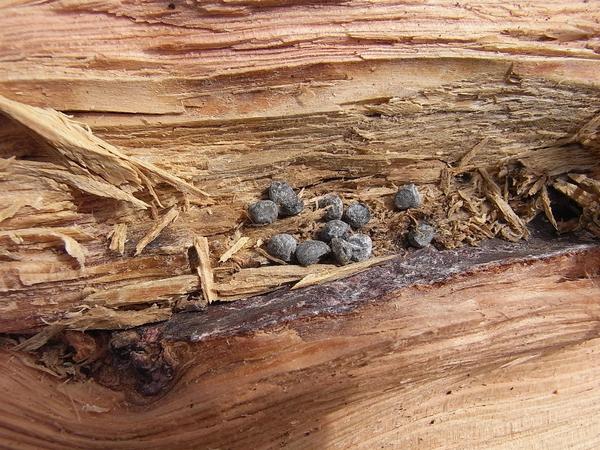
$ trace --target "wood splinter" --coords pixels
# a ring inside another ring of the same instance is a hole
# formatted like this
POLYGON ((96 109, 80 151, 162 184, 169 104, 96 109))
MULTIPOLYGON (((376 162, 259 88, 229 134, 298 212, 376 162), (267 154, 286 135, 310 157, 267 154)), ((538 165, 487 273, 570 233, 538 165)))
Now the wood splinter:
POLYGON ((219 259, 219 263, 223 263, 227 261, 243 248, 248 242, 251 238, 243 236, 237 239, 235 243, 226 251, 222 255, 219 259))
POLYGON ((117 223, 107 237, 111 239, 109 247, 110 250, 117 252, 121 255, 123 255, 125 250, 124 246, 127 239, 127 223, 117 223))
POLYGON ((194 247, 197 253, 199 262, 196 270, 200 278, 202 291, 204 299, 209 303, 211 303, 217 299, 214 287, 214 278, 210 258, 210 252, 207 237, 196 237, 194 240, 194 247))
POLYGON ((156 225, 140 240, 136 246, 135 256, 139 255, 147 245, 155 239, 162 231, 165 228, 172 223, 178 218, 179 214, 179 209, 175 206, 170 209, 156 225))

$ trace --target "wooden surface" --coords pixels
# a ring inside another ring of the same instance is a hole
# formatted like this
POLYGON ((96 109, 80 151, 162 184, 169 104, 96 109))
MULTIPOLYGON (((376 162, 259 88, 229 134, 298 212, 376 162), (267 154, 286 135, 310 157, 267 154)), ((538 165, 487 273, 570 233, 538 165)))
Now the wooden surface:
MULTIPOLYGON (((319 226, 315 197, 337 190, 347 203, 360 198, 375 212, 367 232, 373 238, 376 257, 404 253, 406 229, 416 220, 427 220, 436 227, 438 249, 475 244, 494 235, 515 241, 526 236, 524 225, 539 213, 546 214, 561 201, 542 195, 560 181, 572 196, 585 189, 566 174, 593 180, 599 176, 598 9, 594 2, 478 2, 335 2, 285 1, 188 2, 155 0, 39 2, 12 0, 0 4, 0 93, 3 97, 0 118, 0 279, 0 332, 33 333, 49 323, 65 323, 69 326, 114 328, 166 319, 181 305, 203 304, 198 285, 183 289, 180 277, 195 275, 188 255, 196 237, 208 237, 217 298, 230 301, 270 290, 308 275, 301 267, 254 270, 270 263, 257 247, 275 232, 290 232, 301 238, 311 237, 319 226), (288 179, 303 194, 308 206, 305 214, 262 228, 248 226, 244 208, 259 197, 273 177, 288 179), (398 184, 416 182, 426 198, 422 208, 412 213, 394 212, 391 200, 398 184), (135 292, 139 283, 153 288, 145 299, 133 295, 111 306, 116 291, 135 292), (229 261, 217 261, 242 237, 248 243, 229 261), (54 108, 73 118, 41 112, 26 105, 54 108), (483 180, 481 168, 498 187, 483 180), (114 155, 106 160, 105 147, 114 155)), ((600 235, 597 192, 583 198, 581 225, 600 235)), ((571 217, 556 218, 561 232, 579 225, 571 217)))
MULTIPOLYGON (((336 313, 298 315, 250 332, 233 327, 199 337, 193 320, 142 329, 138 346, 116 356, 111 369, 95 375, 101 383, 121 386, 122 391, 109 390, 90 380, 68 383, 37 370, 25 355, 2 352, 0 431, 4 444, 18 448, 366 448, 512 448, 535 449, 594 448, 598 443, 599 342, 597 336, 599 311, 597 271, 600 253, 596 244, 549 248, 542 254, 484 263, 429 284, 421 282, 390 291, 351 310, 342 308, 336 313), (168 364, 176 375, 159 397, 144 397, 125 387, 142 374, 140 353, 151 356, 154 373, 164 372, 168 364), (189 333, 186 341, 182 329, 189 333)), ((386 269, 389 274, 411 265, 399 260, 386 269)), ((312 288, 315 300, 333 287, 326 285, 312 288)))
POLYGON ((9 448, 307 448, 494 448, 553 449, 598 447, 598 356, 600 196, 600 9, 596 1, 465 1, 157 0, 3 0, 0 6, 0 445, 9 448), (274 265, 260 247, 275 232, 290 232, 304 240, 321 226, 315 198, 330 191, 369 204, 374 218, 365 231, 373 238, 377 265, 346 279, 331 263, 306 268, 274 265), (306 200, 306 212, 268 227, 251 227, 244 212, 248 203, 260 197, 272 178, 288 179, 306 200), (419 219, 437 227, 436 247, 416 253, 406 249, 405 231, 419 219), (408 212, 393 211, 392 200, 398 184, 415 182, 425 197, 422 208, 408 212), (535 221, 553 224, 552 239, 527 238, 535 221), (291 284, 325 276, 331 282, 291 291, 291 284))

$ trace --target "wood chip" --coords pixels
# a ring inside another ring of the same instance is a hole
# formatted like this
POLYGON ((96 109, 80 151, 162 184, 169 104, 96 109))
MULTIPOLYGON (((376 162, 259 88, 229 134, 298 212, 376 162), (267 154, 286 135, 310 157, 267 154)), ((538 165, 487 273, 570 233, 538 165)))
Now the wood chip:
POLYGON ((247 244, 250 239, 249 237, 240 237, 227 251, 223 253, 219 259, 219 263, 223 263, 227 261, 247 244))
POLYGON ((179 209, 175 206, 170 209, 154 227, 140 240, 136 246, 135 256, 139 255, 147 245, 155 239, 161 232, 165 228, 169 225, 173 223, 179 216, 179 209))
POLYGON ((204 298, 207 303, 212 303, 217 298, 214 286, 214 276, 210 259, 210 252, 207 237, 196 237, 194 240, 194 244, 199 260, 197 270, 201 283, 201 287, 204 298))
POLYGON ((542 189, 545 185, 547 181, 547 177, 543 176, 536 180, 527 192, 527 195, 531 197, 532 196, 533 196, 542 189))
POLYGON ((27 339, 19 344, 13 347, 12 350, 16 351, 20 351, 29 352, 34 351, 40 348, 44 345, 51 339, 59 334, 65 329, 65 325, 52 325, 44 328, 43 330, 27 339))
POLYGON ((68 236, 64 235, 60 235, 59 237, 63 240, 64 244, 65 251, 71 256, 76 259, 79 265, 82 270, 85 266, 85 255, 86 251, 76 240, 68 236))
POLYGON ((439 183, 441 191, 446 195, 450 193, 452 182, 450 171, 449 172, 448 168, 445 167, 441 169, 440 174, 440 179, 439 183))
POLYGON ((126 240, 127 234, 127 223, 119 223, 114 226, 113 230, 109 236, 111 240, 109 247, 110 250, 117 252, 122 255, 124 254, 126 240))
POLYGON ((503 197, 501 190, 485 169, 481 168, 480 167, 479 172, 485 182, 486 189, 485 190, 487 198, 501 214, 506 221, 511 225, 514 231, 518 232, 521 236, 526 238, 529 237, 530 233, 525 224, 503 197))
POLYGON ((486 137, 485 138, 464 154, 459 161, 458 168, 463 168, 469 164, 477 153, 488 143, 489 139, 490 138, 486 137))

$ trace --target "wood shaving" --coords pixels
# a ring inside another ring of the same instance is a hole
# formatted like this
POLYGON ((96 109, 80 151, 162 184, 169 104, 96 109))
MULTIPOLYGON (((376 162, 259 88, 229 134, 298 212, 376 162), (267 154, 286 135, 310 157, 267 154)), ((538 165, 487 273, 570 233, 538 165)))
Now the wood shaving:
POLYGON ((545 185, 542 186, 540 198, 541 200, 543 209, 546 216, 549 221, 556 230, 559 230, 559 228, 552 211, 547 189, 545 185))

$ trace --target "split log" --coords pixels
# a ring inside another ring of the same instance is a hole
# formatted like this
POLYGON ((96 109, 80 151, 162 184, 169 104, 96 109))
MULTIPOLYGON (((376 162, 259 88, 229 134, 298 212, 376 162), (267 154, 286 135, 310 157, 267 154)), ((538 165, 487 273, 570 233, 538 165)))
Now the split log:
MULTIPOLYGON (((427 250, 408 259, 399 258, 348 280, 211 307, 205 314, 183 313, 164 323, 114 335, 104 364, 96 365, 95 379, 101 382, 64 382, 65 368, 58 363, 49 374, 40 374, 38 364, 23 354, 2 353, 2 391, 10 393, 0 405, 0 427, 4 444, 17 447, 72 448, 267 448, 279 447, 304 448, 464 448, 542 448, 559 449, 583 443, 597 445, 599 344, 597 334, 599 313, 597 268, 600 261, 600 247, 595 242, 549 241, 535 237, 525 246, 493 244, 443 254, 427 250), (163 392, 156 398, 143 396, 163 392)), ((52 362, 52 348, 43 353, 44 360, 52 362)))
POLYGON ((600 148, 599 9, 594 2, 464 2, 258 1, 60 0, 44 2, 13 0, 0 4, 0 329, 3 344, 1 384, 8 400, 0 406, 0 438, 7 447, 106 448, 233 448, 289 446, 293 448, 474 447, 558 448, 597 445, 595 331, 597 327, 600 148), (275 232, 290 232, 303 239, 312 236, 322 220, 315 199, 331 190, 369 205, 374 216, 366 231, 374 240, 375 259, 341 268, 328 263, 307 267, 275 264, 260 246, 275 232), (244 210, 275 178, 288 179, 302 194, 307 206, 305 213, 262 228, 250 225, 244 210), (436 226, 435 248, 415 252, 405 248, 405 231, 422 219, 436 226), (398 185, 415 182, 425 197, 421 209, 395 212, 391 201, 398 185))

